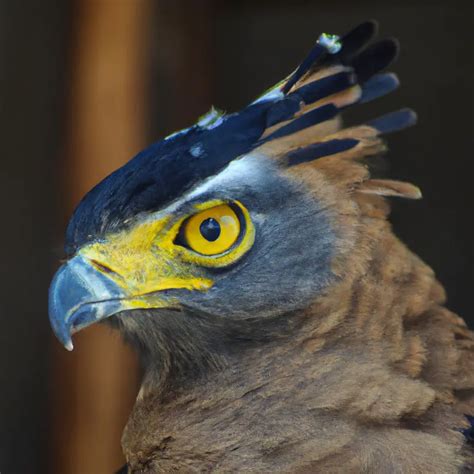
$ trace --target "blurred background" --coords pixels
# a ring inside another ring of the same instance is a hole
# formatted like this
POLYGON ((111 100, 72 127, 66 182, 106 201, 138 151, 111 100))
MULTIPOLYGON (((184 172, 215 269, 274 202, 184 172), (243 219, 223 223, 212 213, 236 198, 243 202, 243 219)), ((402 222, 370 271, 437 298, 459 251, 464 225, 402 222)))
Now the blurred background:
POLYGON ((389 138, 391 175, 418 183, 425 195, 421 202, 395 202, 392 220, 396 231, 411 248, 433 267, 448 290, 449 306, 474 326, 473 303, 473 77, 473 2, 431 0, 363 1, 165 0, 0 0, 0 129, 1 133, 0 200, 1 227, 0 320, 0 470, 1 474, 22 473, 100 474, 113 472, 123 464, 119 440, 138 388, 138 368, 134 357, 113 331, 100 327, 89 328, 75 338, 75 352, 67 353, 52 336, 47 317, 47 288, 62 255, 62 239, 67 219, 83 194, 98 181, 150 143, 176 129, 188 126, 213 104, 228 111, 238 109, 292 70, 322 32, 341 33, 369 17, 380 21, 382 36, 397 36, 402 43, 402 53, 394 68, 403 81, 400 91, 355 113, 363 119, 408 105, 419 113, 419 126, 389 138))

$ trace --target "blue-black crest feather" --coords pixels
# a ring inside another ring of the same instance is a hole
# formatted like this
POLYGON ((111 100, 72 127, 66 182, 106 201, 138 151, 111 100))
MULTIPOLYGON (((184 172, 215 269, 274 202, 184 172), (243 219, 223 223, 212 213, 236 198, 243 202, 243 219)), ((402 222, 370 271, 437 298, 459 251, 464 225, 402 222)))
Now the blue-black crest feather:
POLYGON ((314 66, 315 62, 327 56, 327 49, 320 44, 316 44, 309 53, 296 70, 290 77, 284 86, 282 90, 285 93, 289 92, 291 88, 295 85, 297 81, 314 66))
POLYGON ((378 28, 377 22, 370 20, 359 25, 342 37, 342 48, 334 57, 334 59, 343 64, 350 64, 351 59, 355 56, 376 36, 378 28))
POLYGON ((300 106, 301 100, 299 96, 293 94, 277 102, 270 108, 267 114, 266 123, 267 127, 270 127, 280 122, 288 120, 292 118, 296 112, 300 110, 300 106))
POLYGON ((326 156, 334 155, 334 154, 349 150, 357 145, 359 141, 355 139, 335 139, 324 142, 316 143, 289 153, 287 156, 287 160, 288 166, 292 166, 317 159, 326 156))
POLYGON ((310 111, 278 129, 264 140, 261 142, 266 142, 292 134, 309 127, 333 118, 338 114, 338 108, 332 104, 326 104, 326 105, 310 111))
POLYGON ((352 72, 342 72, 312 82, 299 88, 296 92, 290 94, 290 97, 294 95, 299 96, 306 104, 310 104, 330 95, 334 94, 350 87, 358 81, 352 72))
POLYGON ((416 113, 410 109, 403 109, 384 115, 373 120, 366 124, 378 130, 381 134, 385 134, 395 132, 403 129, 413 125, 416 123, 417 119, 416 113))
POLYGON ((373 75, 384 69, 396 59, 399 49, 397 40, 391 39, 386 39, 373 44, 363 51, 351 61, 351 67, 353 67, 359 81, 363 83, 373 75))
POLYGON ((359 103, 366 103, 376 99, 385 95, 393 91, 398 88, 399 84, 398 78, 395 74, 391 73, 384 74, 378 74, 372 77, 366 82, 363 84, 362 91, 362 95, 359 103))

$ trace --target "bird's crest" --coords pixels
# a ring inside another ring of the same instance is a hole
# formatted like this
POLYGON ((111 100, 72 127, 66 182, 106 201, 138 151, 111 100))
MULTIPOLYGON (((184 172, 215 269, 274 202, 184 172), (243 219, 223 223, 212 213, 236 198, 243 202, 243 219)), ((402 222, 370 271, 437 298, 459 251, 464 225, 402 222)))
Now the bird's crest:
MULTIPOLYGON (((124 227, 137 214, 156 210, 171 202, 199 182, 217 173, 235 159, 250 152, 260 153, 278 160, 285 166, 293 166, 329 156, 341 159, 356 159, 381 153, 386 148, 379 135, 401 129, 415 123, 416 115, 411 110, 403 109, 356 127, 342 128, 340 114, 349 106, 370 101, 397 89, 398 81, 393 73, 379 73, 390 64, 397 54, 398 48, 397 41, 390 39, 382 40, 367 46, 376 34, 376 23, 367 21, 342 37, 323 33, 308 55, 293 73, 238 113, 226 115, 213 108, 192 127, 173 134, 146 149, 121 168, 114 172, 87 194, 76 210, 69 224, 67 235, 67 251, 71 252, 93 239, 124 227)), ((412 198, 421 197, 418 188, 407 183, 384 180, 363 180, 358 191, 371 194, 402 196, 412 198)))

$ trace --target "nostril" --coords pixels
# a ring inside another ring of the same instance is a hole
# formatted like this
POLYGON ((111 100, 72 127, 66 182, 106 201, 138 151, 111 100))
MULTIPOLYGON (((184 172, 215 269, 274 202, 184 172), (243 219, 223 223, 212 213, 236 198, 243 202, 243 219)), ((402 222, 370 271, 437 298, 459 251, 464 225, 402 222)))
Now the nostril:
POLYGON ((98 270, 106 274, 114 274, 117 272, 114 272, 111 268, 104 264, 94 259, 91 259, 90 261, 93 266, 98 270))

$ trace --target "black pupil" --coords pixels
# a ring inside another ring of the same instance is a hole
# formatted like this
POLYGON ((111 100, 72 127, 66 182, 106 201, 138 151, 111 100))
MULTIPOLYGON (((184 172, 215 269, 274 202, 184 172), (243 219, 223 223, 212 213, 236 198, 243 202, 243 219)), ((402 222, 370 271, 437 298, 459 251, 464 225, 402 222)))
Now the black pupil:
POLYGON ((216 241, 219 237, 221 232, 221 228, 219 223, 213 218, 208 218, 201 223, 200 228, 201 235, 208 241, 212 242, 216 241))

